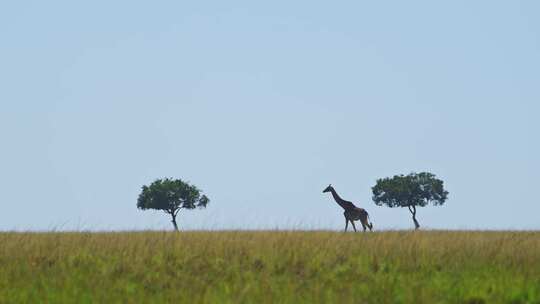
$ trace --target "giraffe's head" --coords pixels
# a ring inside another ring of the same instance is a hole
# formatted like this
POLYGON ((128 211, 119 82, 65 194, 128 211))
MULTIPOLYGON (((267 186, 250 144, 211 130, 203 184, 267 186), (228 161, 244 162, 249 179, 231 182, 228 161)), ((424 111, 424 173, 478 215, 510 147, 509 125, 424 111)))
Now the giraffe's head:
POLYGON ((330 192, 334 189, 333 188, 331 184, 322 192, 325 193, 330 192))

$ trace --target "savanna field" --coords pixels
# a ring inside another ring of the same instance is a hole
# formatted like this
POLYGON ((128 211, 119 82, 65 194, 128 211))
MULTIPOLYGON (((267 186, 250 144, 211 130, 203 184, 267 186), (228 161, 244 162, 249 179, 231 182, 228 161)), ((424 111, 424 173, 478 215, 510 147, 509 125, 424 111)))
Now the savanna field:
POLYGON ((217 232, 33 233, 0 233, 0 303, 540 303, 540 232, 488 232, 400 231, 361 233, 282 231, 248 232, 247 231, 217 232))

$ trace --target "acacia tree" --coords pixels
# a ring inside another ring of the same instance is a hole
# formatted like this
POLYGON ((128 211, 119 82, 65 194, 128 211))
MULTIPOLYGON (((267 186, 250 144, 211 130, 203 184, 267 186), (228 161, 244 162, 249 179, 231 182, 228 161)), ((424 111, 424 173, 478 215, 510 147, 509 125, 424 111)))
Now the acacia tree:
POLYGON ((155 181, 149 186, 143 186, 142 191, 138 198, 137 204, 137 208, 143 210, 151 209, 163 211, 171 216, 173 225, 175 230, 178 231, 178 227, 176 219, 178 214, 181 209, 186 209, 205 208, 209 202, 209 198, 202 194, 198 188, 190 184, 179 179, 174 180, 167 178, 165 179, 159 179, 155 181))
POLYGON ((431 203, 436 206, 444 204, 448 197, 448 191, 444 190, 444 184, 442 180, 436 178, 435 175, 427 172, 420 173, 412 173, 408 175, 397 175, 391 178, 378 179, 375 186, 372 188, 373 196, 373 200, 377 206, 385 205, 391 208, 396 207, 407 207, 412 215, 416 230, 421 227, 416 218, 416 207, 424 207, 431 203))

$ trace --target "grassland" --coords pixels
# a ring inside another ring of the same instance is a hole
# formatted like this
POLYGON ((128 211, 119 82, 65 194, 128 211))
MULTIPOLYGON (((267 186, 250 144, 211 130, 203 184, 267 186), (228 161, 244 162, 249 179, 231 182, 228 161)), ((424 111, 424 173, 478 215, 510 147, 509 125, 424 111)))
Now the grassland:
POLYGON ((415 232, 382 232, 361 234, 329 232, 191 232, 73 233, 0 233, 0 303, 275 303, 540 303, 540 232, 449 232, 437 231, 415 232))

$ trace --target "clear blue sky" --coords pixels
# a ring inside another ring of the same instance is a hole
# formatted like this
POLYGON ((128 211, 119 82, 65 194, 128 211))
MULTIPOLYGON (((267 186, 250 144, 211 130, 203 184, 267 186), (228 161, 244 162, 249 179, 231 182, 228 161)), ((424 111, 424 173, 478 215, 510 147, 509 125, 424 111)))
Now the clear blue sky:
POLYGON ((370 189, 378 178, 415 171, 431 171, 444 181, 450 196, 445 206, 419 209, 419 219, 422 226, 440 229, 540 229, 540 200, 538 194, 540 178, 540 25, 538 1, 266 1, 85 1, 5 1, 0 4, 0 230, 95 229, 171 229, 170 220, 163 214, 136 210, 136 201, 141 186, 161 177, 178 177, 198 185, 212 200, 210 208, 181 214, 180 225, 184 229, 261 228, 343 229, 343 212, 322 190, 331 182, 342 196, 369 210, 376 228, 408 229, 414 227, 407 210, 374 206, 370 189))

